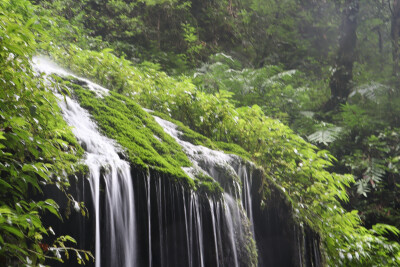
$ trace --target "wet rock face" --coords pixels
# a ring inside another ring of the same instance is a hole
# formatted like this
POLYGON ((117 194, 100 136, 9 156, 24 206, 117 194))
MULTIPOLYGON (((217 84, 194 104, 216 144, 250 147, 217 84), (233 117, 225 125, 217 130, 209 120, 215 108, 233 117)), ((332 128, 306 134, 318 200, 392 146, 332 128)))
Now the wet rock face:
POLYGON ((156 117, 156 121, 163 127, 165 131, 175 138, 193 163, 193 169, 198 169, 213 178, 221 185, 225 192, 223 198, 230 208, 225 210, 230 214, 225 218, 231 218, 230 227, 233 231, 226 241, 231 241, 232 247, 235 251, 234 256, 237 260, 234 266, 322 266, 318 237, 310 229, 302 227, 294 220, 290 206, 285 196, 273 183, 269 182, 269 191, 266 205, 261 205, 265 193, 259 190, 263 187, 263 182, 268 182, 264 179, 263 172, 250 162, 246 161, 235 155, 231 155, 189 143, 183 140, 182 135, 174 124, 156 117))
MULTIPOLYGON (((65 235, 69 235, 76 239, 77 243, 75 247, 94 252, 95 248, 95 239, 94 241, 95 231, 94 222, 91 217, 92 216, 86 217, 82 216, 81 212, 74 209, 73 204, 68 202, 64 194, 60 194, 60 190, 54 185, 48 185, 43 188, 43 199, 52 198, 58 203, 60 213, 63 218, 62 222, 54 215, 47 213, 44 214, 44 227, 51 227, 57 236, 65 235)), ((77 202, 85 201, 85 206, 89 214, 94 214, 94 209, 91 201, 87 201, 86 196, 91 196, 89 180, 84 177, 84 175, 78 174, 77 177, 70 177, 70 183, 69 192, 77 202)), ((57 261, 46 261, 46 265, 53 266, 78 266, 76 256, 74 253, 70 253, 70 258, 68 259, 63 256, 64 263, 57 261)), ((50 244, 54 241, 54 236, 50 235, 44 237, 43 243, 50 244)), ((94 266, 93 262, 88 264, 88 266, 94 266)))
POLYGON ((242 223, 242 219, 249 222, 244 212, 238 208, 235 200, 214 199, 206 196, 199 196, 195 192, 187 190, 177 183, 162 175, 154 173, 150 175, 150 181, 146 176, 136 177, 134 184, 136 197, 138 222, 140 266, 244 266, 257 266, 250 263, 249 250, 255 251, 254 241, 252 244, 250 228, 242 223))
POLYGON ((307 226, 301 226, 298 222, 294 220, 291 207, 283 193, 279 190, 272 183, 267 181, 269 192, 266 200, 262 202, 263 197, 259 191, 261 184, 263 174, 261 170, 255 169, 254 168, 251 193, 253 197, 253 215, 255 236, 259 258, 259 266, 323 266, 322 258, 320 250, 320 240, 318 235, 307 226))
MULTIPOLYGON (((253 224, 255 235, 255 243, 252 234, 250 221, 245 209, 228 208, 231 213, 238 212, 241 223, 229 228, 225 208, 222 200, 218 201, 204 197, 199 197, 166 176, 155 172, 150 173, 150 184, 147 173, 140 170, 132 170, 137 226, 137 236, 138 244, 137 249, 138 261, 137 266, 235 266, 235 255, 231 243, 230 229, 237 234, 234 239, 238 266, 322 266, 318 236, 306 227, 302 228, 293 220, 291 210, 280 191, 271 186, 265 206, 261 206, 259 188, 263 172, 247 164, 247 171, 251 173, 252 185, 251 189, 252 199, 253 224), (150 202, 148 195, 150 191, 150 202)), ((70 234, 78 239, 79 247, 94 251, 94 223, 92 217, 84 218, 76 213, 72 212, 70 218, 61 226, 54 217, 55 232, 62 234, 70 234)), ((85 197, 89 213, 94 213, 89 190, 90 185, 85 177, 80 177, 77 183, 72 185, 73 193, 79 201, 83 201, 85 197)), ((77 262, 72 261, 68 262, 68 266, 73 266, 77 262)), ((67 203, 63 203, 62 210, 67 209, 67 203)), ((52 266, 58 266, 55 262, 52 266)))

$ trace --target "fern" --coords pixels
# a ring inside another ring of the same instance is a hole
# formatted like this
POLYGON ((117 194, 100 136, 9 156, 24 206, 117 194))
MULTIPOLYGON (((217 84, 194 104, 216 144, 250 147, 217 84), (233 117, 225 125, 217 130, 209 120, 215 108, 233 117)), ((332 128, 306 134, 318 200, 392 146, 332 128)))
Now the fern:
POLYGON ((385 174, 384 166, 382 165, 382 161, 375 158, 374 158, 369 159, 364 161, 366 166, 366 168, 362 175, 362 178, 360 179, 356 182, 357 188, 357 193, 366 197, 369 192, 371 187, 374 189, 377 187, 382 180, 385 174))
POLYGON ((353 98, 358 95, 359 95, 364 99, 366 99, 372 101, 376 103, 379 103, 380 97, 390 94, 389 93, 394 90, 388 86, 376 82, 373 82, 366 84, 356 87, 350 95, 349 94, 349 99, 353 98))
POLYGON ((333 142, 338 138, 340 133, 341 133, 342 129, 343 128, 339 127, 329 124, 323 122, 319 125, 320 129, 311 134, 307 136, 307 138, 310 142, 317 143, 321 143, 325 145, 327 145, 332 142, 333 142))
POLYGON ((372 226, 372 231, 379 235, 393 234, 397 236, 399 236, 400 232, 400 230, 394 226, 385 224, 378 223, 378 224, 372 226))
POLYGON ((300 111, 300 114, 307 118, 313 118, 315 114, 315 112, 309 111, 300 111))
POLYGON ((369 165, 365 171, 363 175, 363 178, 371 183, 372 187, 375 188, 378 183, 381 182, 382 179, 385 173, 385 172, 382 165, 378 159, 373 158, 368 161, 369 165))
POLYGON ((359 179, 361 180, 356 180, 358 181, 354 184, 357 186, 357 193, 360 195, 364 195, 362 196, 367 197, 367 193, 371 192, 370 191, 370 188, 368 184, 368 181, 364 179, 359 179))

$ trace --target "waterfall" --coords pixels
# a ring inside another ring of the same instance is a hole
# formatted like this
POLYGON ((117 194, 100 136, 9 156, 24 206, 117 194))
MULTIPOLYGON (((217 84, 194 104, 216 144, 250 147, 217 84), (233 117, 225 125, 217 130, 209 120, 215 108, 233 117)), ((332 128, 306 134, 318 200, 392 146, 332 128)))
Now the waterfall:
POLYGON ((241 229, 235 225, 242 220, 241 219, 239 213, 238 207, 233 198, 229 195, 225 193, 224 195, 225 205, 226 203, 225 210, 225 217, 227 224, 229 236, 229 242, 230 240, 233 255, 234 265, 235 267, 239 267, 238 260, 236 244, 235 235, 237 235, 237 229, 241 229))
POLYGON ((215 250, 217 265, 216 267, 219 267, 219 260, 220 262, 219 255, 219 244, 221 244, 218 234, 219 226, 219 221, 216 220, 216 213, 214 207, 214 201, 211 199, 209 199, 210 208, 211 212, 212 225, 213 235, 214 240, 215 250))
POLYGON ((182 132, 178 131, 176 125, 168 121, 162 119, 154 115, 155 120, 163 127, 164 131, 172 136, 181 146, 188 157, 193 162, 193 167, 188 168, 184 168, 184 170, 189 176, 194 177, 196 173, 201 172, 215 179, 224 189, 228 193, 236 199, 240 199, 241 193, 240 177, 233 167, 240 158, 238 156, 227 154, 221 151, 213 150, 200 145, 196 145, 180 139, 182 132))
POLYGON ((150 184, 150 177, 148 174, 146 177, 146 190, 147 206, 147 210, 148 228, 148 246, 149 256, 148 254, 149 260, 149 267, 152 267, 152 246, 151 227, 151 202, 150 189, 151 191, 150 184))
POLYGON ((192 193, 191 198, 191 204, 190 202, 191 210, 193 215, 193 223, 195 231, 199 258, 199 265, 200 267, 204 267, 204 249, 202 225, 202 221, 200 207, 198 200, 198 196, 196 194, 192 193))
MULTIPOLYGON (((58 102, 65 120, 72 128, 73 133, 86 152, 84 162, 88 166, 90 175, 90 183, 95 213, 95 249, 96 267, 105 266, 134 266, 136 261, 136 227, 134 207, 134 194, 131 173, 129 164, 118 156, 118 149, 112 140, 100 134, 95 124, 90 118, 89 113, 85 110, 74 100, 67 96, 62 96, 56 93, 59 100, 58 102), (101 193, 102 187, 102 183, 104 183, 104 194, 101 193), (104 201, 104 208, 99 204, 104 201)), ((70 75, 44 59, 38 58, 35 61, 35 69, 47 74, 54 73, 62 75, 70 75)), ((91 90, 99 90, 98 93, 106 93, 106 89, 90 83, 91 90)))
POLYGON ((157 207, 158 225, 159 237, 160 241, 159 241, 161 261, 161 267, 165 266, 164 265, 165 260, 164 250, 162 249, 164 245, 165 239, 164 241, 163 226, 163 215, 162 210, 163 212, 162 204, 166 203, 164 202, 162 198, 162 188, 161 179, 158 179, 157 186, 156 184, 157 203, 157 207))
POLYGON ((134 199, 132 181, 129 164, 118 156, 117 149, 111 140, 101 135, 98 131, 95 124, 91 120, 87 111, 80 107, 77 102, 68 97, 65 97, 65 102, 62 96, 58 95, 60 100, 59 105, 62 111, 64 118, 69 125, 73 127, 72 130, 77 139, 86 150, 85 160, 85 164, 89 167, 91 191, 95 208, 95 222, 96 228, 95 233, 95 247, 96 267, 101 267, 103 257, 109 266, 132 266, 135 261, 135 234, 134 199), (105 208, 104 212, 100 207, 101 181, 102 177, 104 180, 104 186, 105 194, 104 196, 105 208), (106 229, 105 233, 100 234, 101 226, 106 229), (102 257, 101 251, 105 252, 107 256, 102 257))
POLYGON ((87 79, 78 76, 60 67, 52 61, 47 58, 48 57, 41 56, 37 56, 33 58, 33 67, 36 72, 44 73, 45 75, 56 74, 62 77, 72 77, 87 85, 87 88, 92 91, 99 97, 101 97, 108 94, 109 90, 99 85, 94 83, 87 79))
MULTIPOLYGON (((250 190, 251 185, 250 178, 247 172, 246 168, 239 156, 230 155, 220 151, 213 150, 203 146, 195 145, 181 139, 182 133, 178 130, 176 125, 170 122, 154 116, 155 120, 163 127, 164 131, 172 136, 182 147, 184 151, 193 164, 193 167, 183 169, 190 177, 195 177, 196 173, 203 173, 212 177, 223 187, 226 193, 223 194, 223 198, 214 205, 213 200, 209 199, 214 247, 217 265, 218 267, 221 261, 222 247, 227 245, 222 243, 222 239, 220 233, 222 227, 226 227, 229 249, 228 251, 232 266, 237 267, 239 266, 237 242, 239 244, 243 236, 243 220, 249 219, 250 223, 250 230, 254 238, 251 191, 250 190), (220 224, 220 211, 223 215, 225 224, 220 224), (245 210, 247 216, 241 216, 241 209, 245 210), (243 199, 243 203, 236 201, 243 199), (242 188, 240 183, 244 184, 242 188), (218 202, 222 201, 222 205, 218 202)), ((200 263, 203 267, 203 253, 202 234, 197 232, 196 238, 199 243, 200 263)), ((201 220, 196 225, 197 229, 201 229, 201 220)), ((189 216, 192 216, 192 211, 189 209, 189 216)), ((198 218, 197 211, 193 214, 198 218)), ((195 195, 190 200, 196 200, 195 195)), ((189 219, 189 227, 192 223, 189 219)))
POLYGON ((250 226, 252 231, 253 236, 254 238, 254 221, 253 216, 252 199, 251 188, 252 186, 250 177, 252 175, 248 175, 246 166, 242 164, 241 163, 238 172, 239 177, 240 177, 243 184, 243 193, 241 197, 242 201, 242 204, 246 212, 251 224, 250 226))
MULTIPOLYGON (((181 133, 175 124, 155 116, 154 118, 166 133, 170 134, 182 148, 192 163, 191 167, 181 168, 194 180, 200 174, 210 176, 222 186, 224 193, 218 197, 212 197, 188 187, 180 181, 150 167, 145 170, 138 168, 132 171, 128 163, 119 157, 120 149, 114 141, 102 135, 88 113, 74 99, 56 94, 65 121, 70 125, 75 136, 85 150, 84 162, 89 168, 90 199, 84 199, 92 207, 90 226, 95 225, 94 236, 90 231, 84 232, 95 242, 85 249, 94 251, 97 266, 148 266, 173 267, 177 266, 200 267, 210 266, 221 267, 258 266, 322 266, 318 236, 307 228, 298 228, 283 195, 271 183, 267 201, 258 189, 265 186, 262 171, 253 164, 235 155, 228 154, 184 141, 181 133)), ((107 97, 108 90, 98 85, 70 73, 44 58, 34 58, 35 71, 64 76, 71 76, 90 90, 94 91, 99 98, 107 97)))

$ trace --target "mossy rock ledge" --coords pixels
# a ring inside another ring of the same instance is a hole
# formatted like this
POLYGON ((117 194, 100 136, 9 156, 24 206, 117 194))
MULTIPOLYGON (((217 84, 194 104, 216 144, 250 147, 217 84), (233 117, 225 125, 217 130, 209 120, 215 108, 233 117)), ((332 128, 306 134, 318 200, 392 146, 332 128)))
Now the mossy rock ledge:
MULTIPOLYGON (((182 210, 191 203, 183 203, 195 193, 199 196, 204 232, 212 233, 210 201, 220 201, 225 191, 235 196, 235 201, 244 203, 244 182, 241 173, 246 172, 248 180, 253 222, 249 218, 250 211, 240 208, 239 213, 242 222, 240 226, 240 235, 235 239, 239 266, 321 266, 322 262, 318 237, 314 232, 295 221, 290 204, 285 195, 274 183, 265 177, 263 170, 249 161, 250 155, 236 144, 215 143, 162 113, 150 114, 129 98, 111 91, 101 97, 94 92, 87 89, 85 84, 73 78, 52 76, 58 82, 59 93, 68 94, 79 101, 80 105, 89 112, 103 134, 115 140, 121 148, 120 156, 130 162, 133 181, 135 189, 135 211, 138 222, 151 210, 149 220, 138 223, 138 241, 141 245, 138 254, 149 253, 146 233, 150 227, 165 227, 173 232, 178 246, 183 236, 178 232, 184 228, 185 217, 177 211, 182 210), (208 171, 212 176, 199 171, 196 176, 186 174, 183 168, 192 168, 193 164, 176 140, 168 134, 163 129, 154 119, 153 114, 175 123, 182 134, 181 138, 194 144, 231 153, 233 160, 228 167, 216 164, 211 166, 200 163, 201 169, 213 168, 208 171), (155 203, 160 202, 160 198, 165 202, 162 211, 155 203), (146 187, 150 193, 150 197, 144 192, 146 187)), ((90 239, 91 225, 90 219, 86 219, 81 228, 69 230, 76 236, 80 236, 82 247, 90 250, 94 249, 90 239)), ((187 263, 188 259, 174 255, 165 256, 158 246, 160 260, 176 266, 187 263)), ((159 246, 164 245, 167 249, 170 236, 163 236, 160 231, 155 229, 156 238, 161 238, 159 246)), ((81 189, 86 187, 82 184, 73 190, 76 198, 81 200, 88 192, 81 189)), ((211 266, 216 263, 209 260, 216 257, 206 249, 205 258, 206 266, 211 266)), ((146 266, 150 263, 146 257, 139 257, 139 266, 146 266)), ((212 235, 205 234, 204 239, 212 242, 212 235)), ((226 256, 220 261, 229 264, 230 260, 226 256)), ((89 214, 94 210, 89 202, 88 207, 89 214)), ((156 245, 152 244, 152 250, 156 250, 156 245)), ((226 236, 230 233, 220 233, 226 236)))

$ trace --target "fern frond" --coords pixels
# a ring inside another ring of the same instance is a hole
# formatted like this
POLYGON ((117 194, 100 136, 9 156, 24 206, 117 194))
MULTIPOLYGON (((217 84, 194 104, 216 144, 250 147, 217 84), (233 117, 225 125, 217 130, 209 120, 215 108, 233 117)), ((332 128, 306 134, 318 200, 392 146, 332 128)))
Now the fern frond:
POLYGON ((367 197, 367 193, 371 192, 370 191, 370 189, 368 185, 368 181, 364 179, 359 179, 355 184, 357 187, 357 192, 359 195, 363 195, 363 196, 367 197))
POLYGON ((385 224, 378 223, 378 224, 372 226, 372 231, 379 235, 392 234, 399 236, 400 232, 400 230, 394 226, 385 224))
POLYGON ((332 127, 324 128, 320 129, 313 133, 307 136, 307 138, 310 142, 317 143, 321 143, 325 145, 327 145, 332 142, 336 140, 339 136, 340 132, 342 131, 342 127, 333 126, 332 127))
POLYGON ((307 118, 313 118, 315 114, 315 112, 309 111, 300 111, 300 114, 307 118))
POLYGON ((375 82, 371 82, 371 83, 366 84, 356 87, 353 91, 349 96, 349 98, 351 98, 358 94, 362 96, 362 97, 372 101, 377 102, 379 101, 379 97, 386 95, 392 90, 389 86, 384 85, 380 83, 375 82))
POLYGON ((385 174, 385 170, 384 170, 382 165, 378 159, 373 158, 368 162, 368 166, 363 175, 363 177, 366 181, 371 183, 372 187, 374 188, 376 187, 378 183, 380 183, 385 174))

